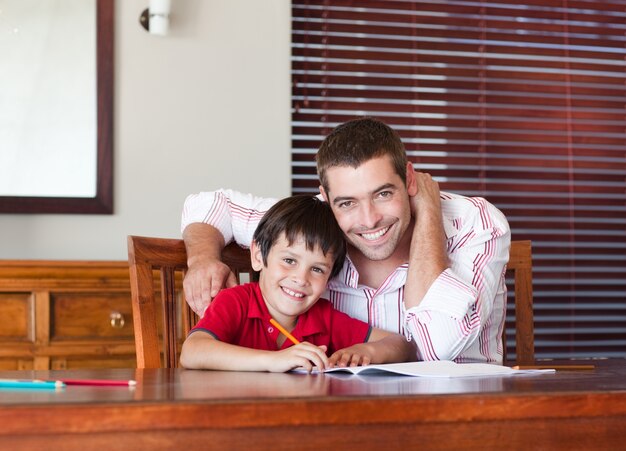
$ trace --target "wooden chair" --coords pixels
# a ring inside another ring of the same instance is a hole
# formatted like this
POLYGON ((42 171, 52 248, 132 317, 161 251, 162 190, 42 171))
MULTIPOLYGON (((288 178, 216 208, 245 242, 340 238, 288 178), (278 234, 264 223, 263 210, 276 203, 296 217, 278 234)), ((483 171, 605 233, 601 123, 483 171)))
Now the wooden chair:
MULTIPOLYGON (((187 268, 186 249, 182 240, 132 236, 128 236, 128 249, 133 316, 137 364, 137 368, 174 368, 178 366, 178 355, 180 340, 184 339, 197 320, 196 316, 184 300, 181 288, 181 281, 187 268), (163 326, 162 335, 162 347, 160 343, 157 316, 160 306, 162 310, 163 326), (158 292, 155 288, 155 269, 160 272, 160 304, 156 302, 158 292), (182 311, 182 325, 177 320, 180 316, 177 311, 182 311), (160 358, 163 354, 163 364, 160 358)), ((241 248, 234 243, 224 249, 222 259, 233 270, 239 281, 242 274, 248 273, 251 281, 255 277, 251 265, 249 251, 241 248)))
MULTIPOLYGON (((162 366, 173 368, 178 367, 178 352, 180 339, 184 338, 198 319, 182 297, 179 273, 183 275, 187 268, 185 247, 182 240, 128 236, 128 247, 135 342, 138 368, 157 368, 162 366), (163 328, 163 346, 160 345, 157 317, 159 306, 162 306, 163 328), (160 271, 160 303, 156 304, 157 294, 155 287, 154 270, 160 271), (176 319, 178 310, 182 310, 181 334, 176 319), (163 366, 160 360, 163 353, 163 366)), ((507 271, 514 274, 516 349, 516 363, 522 365, 534 364, 534 341, 532 299, 532 262, 530 241, 512 241, 507 271)), ((256 277, 251 267, 249 251, 245 250, 234 244, 231 244, 224 249, 222 256, 224 262, 229 265, 238 278, 243 274, 248 274, 251 280, 256 277)), ((503 333, 503 342, 506 364, 506 327, 503 333)))
MULTIPOLYGON (((532 271, 532 256, 531 241, 511 241, 509 260, 506 272, 514 277, 515 325, 515 344, 516 356, 515 363, 519 365, 534 365, 534 341, 532 271)), ((503 331, 504 364, 508 364, 506 357, 506 326, 503 331)))

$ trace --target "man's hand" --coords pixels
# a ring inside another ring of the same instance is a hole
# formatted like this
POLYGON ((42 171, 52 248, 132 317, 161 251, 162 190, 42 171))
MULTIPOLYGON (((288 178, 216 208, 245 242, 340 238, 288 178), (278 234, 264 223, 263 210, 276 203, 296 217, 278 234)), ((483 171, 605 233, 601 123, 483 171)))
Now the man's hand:
POLYGON ((421 211, 434 212, 439 216, 441 213, 440 191, 438 183, 433 179, 429 173, 415 172, 416 194, 411 197, 411 206, 413 216, 417 218, 417 214, 421 211))
POLYGON ((189 305, 196 314, 203 316, 204 312, 212 300, 222 288, 234 286, 237 284, 235 275, 231 272, 230 268, 221 261, 221 252, 225 245, 223 235, 215 227, 202 223, 192 223, 186 227, 183 233, 187 255, 188 270, 183 282, 183 286, 186 300, 189 305))
POLYGON ((207 259, 202 261, 196 260, 193 266, 189 267, 182 284, 187 302, 195 313, 202 317, 206 309, 212 300, 222 288, 236 286, 237 282, 235 275, 226 264, 218 260, 207 259))

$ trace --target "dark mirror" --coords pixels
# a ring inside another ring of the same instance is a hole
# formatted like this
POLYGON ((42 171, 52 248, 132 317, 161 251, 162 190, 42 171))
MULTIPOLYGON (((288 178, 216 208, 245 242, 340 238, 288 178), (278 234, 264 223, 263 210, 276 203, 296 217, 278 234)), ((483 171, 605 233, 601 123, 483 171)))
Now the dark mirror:
POLYGON ((0 213, 52 213, 111 214, 113 210, 112 159, 113 125, 113 64, 114 0, 7 0, 2 3, 2 20, 0 24, 0 52, 3 56, 0 95, 3 110, 0 114, 0 213))

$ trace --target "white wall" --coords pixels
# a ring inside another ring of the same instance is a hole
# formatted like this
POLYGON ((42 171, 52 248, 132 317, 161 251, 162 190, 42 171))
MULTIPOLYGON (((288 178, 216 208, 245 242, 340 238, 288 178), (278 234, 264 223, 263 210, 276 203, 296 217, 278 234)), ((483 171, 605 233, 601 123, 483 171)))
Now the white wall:
POLYGON ((114 215, 20 215, 0 214, 0 259, 55 259, 126 260, 126 236, 131 234, 180 238, 180 214, 186 194, 225 186, 260 195, 282 197, 290 193, 290 2, 286 0, 173 0, 169 37, 150 36, 139 24, 138 19, 149 0, 116 0, 115 61, 114 215))

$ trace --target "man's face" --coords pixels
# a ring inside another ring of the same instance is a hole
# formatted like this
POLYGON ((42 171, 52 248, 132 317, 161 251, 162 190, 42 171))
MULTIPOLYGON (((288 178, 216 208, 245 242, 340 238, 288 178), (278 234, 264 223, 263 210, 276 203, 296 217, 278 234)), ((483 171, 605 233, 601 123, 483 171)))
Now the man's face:
POLYGON ((346 236, 347 242, 371 260, 379 261, 393 257, 408 256, 408 243, 405 249, 397 249, 411 222, 411 212, 409 194, 414 195, 414 181, 412 167, 407 166, 407 186, 395 171, 388 156, 382 156, 368 161, 355 168, 344 166, 331 167, 326 170, 329 191, 322 193, 331 206, 338 223, 346 236))

